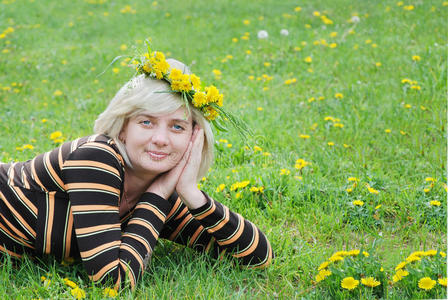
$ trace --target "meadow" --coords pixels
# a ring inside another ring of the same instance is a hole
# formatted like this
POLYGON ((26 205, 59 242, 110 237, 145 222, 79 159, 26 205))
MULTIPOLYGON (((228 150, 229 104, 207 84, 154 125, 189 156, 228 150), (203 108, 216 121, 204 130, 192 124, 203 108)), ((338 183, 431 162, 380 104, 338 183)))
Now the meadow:
MULTIPOLYGON (((448 1, 395 1, 303 0, 206 1, 38 0, 0 0, 0 162, 23 161, 54 148, 64 141, 91 134, 95 120, 116 92, 135 72, 128 57, 145 50, 144 40, 149 39, 153 48, 184 62, 207 84, 215 84, 224 95, 224 106, 245 121, 253 134, 243 139, 234 128, 216 132, 215 162, 208 175, 198 183, 214 198, 255 223, 268 237, 275 253, 273 264, 264 271, 237 267, 229 256, 220 261, 161 240, 145 275, 135 291, 124 289, 115 297, 126 299, 409 299, 446 298, 447 204, 446 166, 447 158, 447 31, 448 1)), ((50 259, 36 261, 26 258, 20 264, 4 256, 0 266, 0 298, 25 299, 84 297, 95 299, 105 297, 104 288, 91 283, 79 262, 69 265, 50 259)))

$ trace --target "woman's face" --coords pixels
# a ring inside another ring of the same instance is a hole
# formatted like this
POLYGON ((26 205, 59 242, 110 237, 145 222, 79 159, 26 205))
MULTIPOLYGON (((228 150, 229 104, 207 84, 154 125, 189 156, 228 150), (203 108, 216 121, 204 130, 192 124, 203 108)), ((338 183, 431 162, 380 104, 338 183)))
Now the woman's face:
POLYGON ((153 176, 167 171, 171 169, 179 162, 187 148, 192 135, 193 127, 192 117, 187 113, 185 108, 181 107, 173 113, 161 115, 154 115, 144 112, 130 119, 120 135, 120 139, 124 142, 126 150, 134 171, 144 176, 145 174, 153 176))

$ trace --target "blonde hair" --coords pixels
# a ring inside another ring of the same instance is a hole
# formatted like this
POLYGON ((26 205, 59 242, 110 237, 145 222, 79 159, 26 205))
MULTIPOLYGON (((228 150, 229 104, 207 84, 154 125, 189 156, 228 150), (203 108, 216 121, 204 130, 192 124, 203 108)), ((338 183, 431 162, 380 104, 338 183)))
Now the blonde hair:
MULTIPOLYGON (((132 165, 127 154, 124 144, 120 141, 119 136, 128 120, 134 116, 146 111, 152 114, 166 114, 174 112, 181 107, 185 107, 185 102, 178 93, 173 93, 169 85, 166 81, 162 80, 153 79, 142 74, 133 78, 129 81, 118 91, 105 110, 100 114, 95 122, 94 128, 94 132, 98 134, 105 134, 115 141, 127 166, 132 168, 132 165)), ((213 161, 214 136, 209 123, 200 111, 189 105, 189 110, 191 114, 193 121, 197 124, 204 130, 205 138, 198 178, 205 176, 213 161)), ((166 59, 171 67, 182 70, 184 74, 191 73, 186 65, 174 59, 166 59)))

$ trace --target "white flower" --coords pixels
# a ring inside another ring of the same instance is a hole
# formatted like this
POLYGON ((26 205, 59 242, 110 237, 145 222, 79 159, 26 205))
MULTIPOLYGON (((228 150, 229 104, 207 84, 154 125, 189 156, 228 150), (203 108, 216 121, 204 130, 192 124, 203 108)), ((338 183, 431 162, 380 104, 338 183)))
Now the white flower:
POLYGON ((289 35, 289 31, 286 29, 282 29, 280 32, 280 34, 284 36, 288 36, 289 35))
POLYGON ((260 30, 257 35, 259 39, 264 39, 268 38, 268 32, 264 30, 260 30))
POLYGON ((356 23, 360 22, 360 18, 357 16, 352 16, 351 21, 351 22, 356 23))

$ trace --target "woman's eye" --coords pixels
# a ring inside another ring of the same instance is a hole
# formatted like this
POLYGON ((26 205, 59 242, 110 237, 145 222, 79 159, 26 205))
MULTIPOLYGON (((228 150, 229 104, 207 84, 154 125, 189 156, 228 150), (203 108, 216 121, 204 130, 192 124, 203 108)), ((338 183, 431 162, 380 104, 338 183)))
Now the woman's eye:
POLYGON ((183 130, 185 129, 181 126, 179 125, 175 125, 173 126, 175 130, 183 130))
POLYGON ((146 126, 147 126, 151 125, 151 121, 149 120, 143 120, 145 121, 141 121, 140 123, 146 126))

